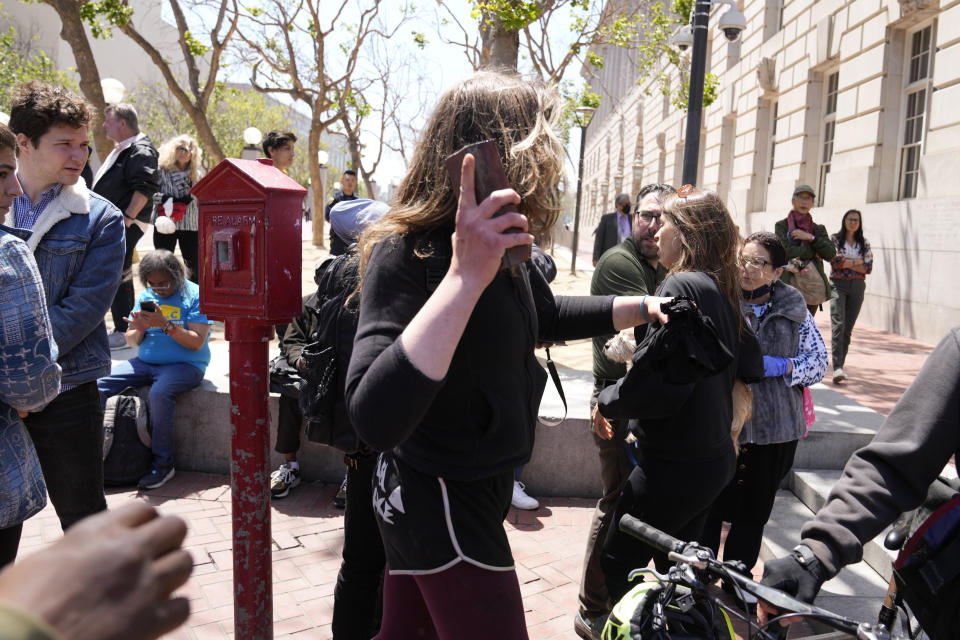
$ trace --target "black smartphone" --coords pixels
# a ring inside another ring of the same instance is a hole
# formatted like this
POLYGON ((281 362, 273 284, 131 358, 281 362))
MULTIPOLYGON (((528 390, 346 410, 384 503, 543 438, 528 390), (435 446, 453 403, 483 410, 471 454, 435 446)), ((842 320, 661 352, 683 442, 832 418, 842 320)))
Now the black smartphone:
POLYGON ((156 312, 156 306, 154 302, 148 300, 141 303, 141 310, 150 312, 152 313, 156 312))
MULTIPOLYGON (((477 204, 490 195, 493 191, 510 187, 502 164, 496 144, 492 139, 465 146, 457 152, 446 158, 446 165, 455 193, 460 191, 460 180, 463 157, 468 153, 473 154, 475 161, 475 196, 477 204)), ((502 259, 502 268, 511 268, 531 259, 531 245, 520 245, 507 249, 502 259)), ((511 203, 501 208, 494 216, 498 216, 508 212, 517 212, 516 206, 511 203)), ((521 228, 513 227, 506 230, 506 234, 522 232, 521 228)))

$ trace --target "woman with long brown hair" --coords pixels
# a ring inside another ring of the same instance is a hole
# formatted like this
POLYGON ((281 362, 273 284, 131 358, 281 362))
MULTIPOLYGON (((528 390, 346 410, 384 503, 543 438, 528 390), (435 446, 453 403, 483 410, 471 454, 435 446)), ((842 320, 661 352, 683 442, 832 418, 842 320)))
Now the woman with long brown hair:
POLYGON ((519 586, 503 522, 511 503, 514 468, 527 462, 532 451, 537 411, 547 376, 533 354, 538 341, 591 336, 661 318, 658 298, 554 297, 545 281, 529 261, 511 269, 501 269, 501 258, 508 247, 528 245, 552 226, 560 209, 557 186, 562 174, 562 149, 553 128, 562 105, 554 89, 511 75, 482 71, 444 94, 425 127, 410 168, 387 215, 365 233, 360 242, 362 272, 360 316, 346 387, 350 418, 365 442, 381 452, 374 481, 374 505, 387 557, 381 638, 527 638, 519 586), (466 145, 493 139, 512 189, 497 190, 478 204, 474 196, 474 157, 468 153, 459 168, 461 188, 457 194, 444 160, 466 145), (494 214, 508 203, 516 204, 519 213, 494 214))
MULTIPOLYGON (((626 513, 681 539, 698 539, 711 505, 734 474, 735 458, 731 433, 733 384, 738 377, 752 380, 763 376, 763 365, 756 339, 740 314, 739 230, 717 194, 686 186, 664 199, 662 225, 655 237, 660 251, 660 262, 671 271, 656 293, 660 296, 685 296, 693 300, 707 330, 698 333, 697 367, 688 366, 687 353, 671 354, 661 369, 650 369, 655 350, 664 348, 662 332, 668 331, 667 325, 650 324, 634 356, 634 365, 625 377, 600 393, 598 406, 605 418, 630 419, 629 430, 637 437, 636 466, 631 473, 615 509, 614 524, 626 513)), ((611 600, 615 603, 628 591, 628 572, 646 566, 653 555, 652 549, 610 526, 601 559, 611 600)))

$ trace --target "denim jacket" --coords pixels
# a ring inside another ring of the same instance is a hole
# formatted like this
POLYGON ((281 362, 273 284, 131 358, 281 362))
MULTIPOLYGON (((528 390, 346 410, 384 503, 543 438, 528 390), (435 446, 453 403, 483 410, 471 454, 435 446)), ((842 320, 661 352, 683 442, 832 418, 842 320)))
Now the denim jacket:
POLYGON ((40 410, 59 393, 60 369, 56 362, 57 351, 44 299, 41 293, 42 285, 39 273, 27 246, 15 236, 0 229, 0 529, 21 523, 44 507, 46 498, 39 462, 32 441, 16 410, 40 410))
MULTIPOLYGON (((111 304, 120 281, 125 248, 123 219, 118 209, 99 195, 89 192, 81 180, 74 185, 65 185, 57 198, 46 207, 27 238, 27 244, 33 252, 42 278, 54 336, 59 349, 63 385, 78 385, 109 375, 112 367, 104 317, 111 304)), ((7 215, 8 224, 12 223, 12 212, 7 215)))

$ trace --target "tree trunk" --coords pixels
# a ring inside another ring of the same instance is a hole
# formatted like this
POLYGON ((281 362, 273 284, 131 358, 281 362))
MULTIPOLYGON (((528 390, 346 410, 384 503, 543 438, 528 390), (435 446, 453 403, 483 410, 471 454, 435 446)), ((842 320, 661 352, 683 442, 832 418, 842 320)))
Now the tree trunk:
POLYGON ((498 16, 494 13, 481 15, 479 26, 482 43, 480 61, 480 68, 500 68, 516 71, 518 67, 519 37, 519 31, 509 31, 504 28, 498 16))
POLYGON ((62 39, 70 45, 80 79, 79 85, 82 93, 94 108, 96 117, 89 127, 92 134, 97 153, 101 162, 105 159, 113 146, 102 127, 102 122, 105 106, 100 77, 89 41, 79 11, 82 2, 75 0, 42 0, 56 11, 61 21, 62 26, 60 34, 62 39))
POLYGON ((323 183, 317 157, 320 149, 320 136, 322 129, 319 122, 319 112, 316 104, 313 103, 311 111, 313 115, 308 140, 308 162, 310 182, 313 192, 312 208, 313 244, 321 248, 325 246, 324 225, 325 227, 324 209, 326 198, 325 187, 323 183))
POLYGON ((212 160, 212 164, 216 165, 225 158, 225 154, 213 131, 209 121, 205 112, 195 105, 191 105, 191 107, 188 111, 190 118, 196 129, 199 140, 206 153, 212 160))

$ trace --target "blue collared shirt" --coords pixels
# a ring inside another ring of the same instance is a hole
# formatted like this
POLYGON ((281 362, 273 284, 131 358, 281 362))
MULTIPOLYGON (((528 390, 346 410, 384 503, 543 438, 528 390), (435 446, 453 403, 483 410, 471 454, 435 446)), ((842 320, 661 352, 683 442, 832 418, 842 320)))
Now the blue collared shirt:
POLYGON ((31 202, 28 196, 25 192, 16 198, 13 203, 14 223, 17 228, 24 229, 32 229, 47 206, 59 195, 62 190, 63 184, 57 183, 43 192, 35 204, 31 202))

